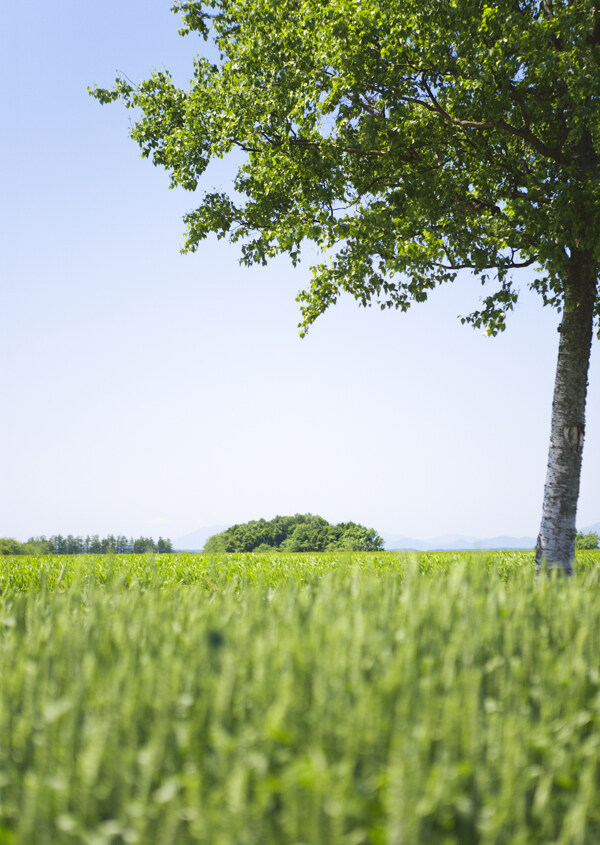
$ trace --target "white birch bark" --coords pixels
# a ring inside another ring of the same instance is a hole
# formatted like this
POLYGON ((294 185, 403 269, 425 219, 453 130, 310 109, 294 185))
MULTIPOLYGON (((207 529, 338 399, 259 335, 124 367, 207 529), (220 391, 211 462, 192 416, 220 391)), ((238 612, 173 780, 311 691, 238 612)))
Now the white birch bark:
POLYGON ((592 340, 597 282, 595 269, 589 256, 571 253, 569 277, 565 286, 566 304, 560 329, 560 339, 553 402, 549 454, 541 523, 536 552, 536 572, 545 567, 571 575, 573 570, 577 507, 585 427, 585 409, 590 353, 592 340))

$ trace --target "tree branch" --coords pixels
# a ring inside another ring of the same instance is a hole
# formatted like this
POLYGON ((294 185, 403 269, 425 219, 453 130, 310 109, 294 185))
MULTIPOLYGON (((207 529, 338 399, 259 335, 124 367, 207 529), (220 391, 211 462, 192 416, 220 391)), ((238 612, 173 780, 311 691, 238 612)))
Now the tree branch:
POLYGON ((483 266, 475 265, 471 263, 457 264, 451 264, 449 265, 433 261, 431 262, 434 266, 451 271, 457 271, 465 269, 476 270, 491 270, 500 268, 504 269, 515 269, 528 267, 535 263, 535 259, 524 262, 518 262, 512 261, 501 264, 497 263, 483 266))
POLYGON ((477 121, 460 119, 453 116, 440 104, 424 76, 422 76, 421 83, 430 99, 430 103, 414 98, 409 100, 441 115, 449 122, 458 127, 480 131, 496 129, 503 130, 528 142, 534 149, 545 157, 549 158, 564 164, 565 160, 558 150, 550 148, 527 128, 520 129, 503 120, 497 121, 477 121))

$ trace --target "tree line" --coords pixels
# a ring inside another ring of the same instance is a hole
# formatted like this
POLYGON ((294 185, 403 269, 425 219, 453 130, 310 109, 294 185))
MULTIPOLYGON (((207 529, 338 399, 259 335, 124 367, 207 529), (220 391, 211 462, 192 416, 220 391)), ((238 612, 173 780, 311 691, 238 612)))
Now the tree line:
POLYGON ((314 552, 344 550, 353 551, 378 551, 383 549, 384 541, 375 530, 352 522, 340 523, 336 525, 329 524, 324 518, 310 514, 293 516, 278 516, 269 521, 262 519, 234 525, 226 530, 209 538, 204 547, 204 551, 210 553, 245 552, 257 552, 278 550, 292 552, 314 552))
POLYGON ((102 538, 97 535, 83 537, 70 535, 64 536, 59 534, 47 538, 43 536, 30 538, 23 543, 11 538, 0 538, 0 554, 7 555, 32 555, 55 554, 67 555, 84 554, 123 554, 132 553, 137 554, 149 552, 162 553, 168 553, 173 551, 171 540, 159 537, 158 542, 149 537, 130 538, 120 535, 112 535, 102 538))

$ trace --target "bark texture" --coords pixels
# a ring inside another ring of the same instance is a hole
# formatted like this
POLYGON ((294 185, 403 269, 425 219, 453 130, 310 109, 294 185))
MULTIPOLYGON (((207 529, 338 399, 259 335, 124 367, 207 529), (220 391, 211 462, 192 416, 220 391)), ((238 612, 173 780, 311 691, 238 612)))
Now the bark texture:
POLYGON ((585 427, 585 408, 597 282, 596 269, 590 255, 575 252, 571 253, 565 288, 565 307, 560 331, 560 339, 553 400, 550 442, 541 524, 536 551, 536 572, 543 568, 557 569, 567 575, 572 575, 575 545, 576 518, 585 427))

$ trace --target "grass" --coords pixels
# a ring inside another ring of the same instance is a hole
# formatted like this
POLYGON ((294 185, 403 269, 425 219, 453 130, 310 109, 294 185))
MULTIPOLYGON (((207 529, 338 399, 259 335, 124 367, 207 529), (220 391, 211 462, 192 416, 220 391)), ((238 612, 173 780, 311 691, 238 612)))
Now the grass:
POLYGON ((580 576, 568 582, 534 578, 532 553, 484 553, 477 555, 233 555, 212 559, 197 555, 133 556, 113 558, 11 558, 0 563, 0 843, 15 845, 122 845, 188 845, 385 845, 497 843, 595 843, 600 841, 600 552, 580 555, 580 576))

